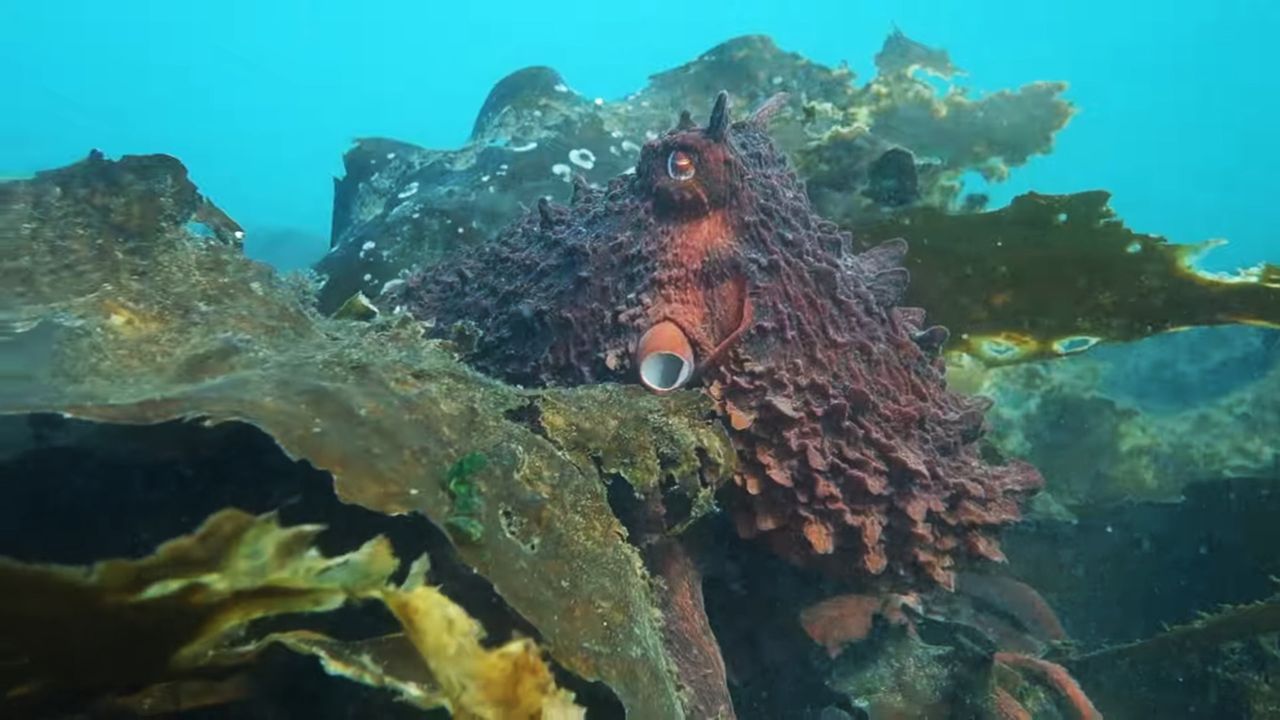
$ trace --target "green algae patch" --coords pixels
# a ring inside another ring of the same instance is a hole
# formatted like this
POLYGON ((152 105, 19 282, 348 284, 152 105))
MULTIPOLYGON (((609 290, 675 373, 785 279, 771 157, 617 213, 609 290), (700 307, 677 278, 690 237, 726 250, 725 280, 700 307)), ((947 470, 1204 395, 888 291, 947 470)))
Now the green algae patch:
MULTIPOLYGON (((14 289, 0 306, 0 331, 17 361, 0 374, 0 413, 54 412, 104 422, 151 424, 179 418, 253 424, 274 438, 287 453, 331 473, 341 499, 386 514, 419 512, 446 529, 458 506, 447 476, 452 465, 468 453, 482 453, 488 461, 467 475, 482 499, 465 516, 483 530, 457 543, 461 558, 489 580, 510 606, 537 628, 552 656, 578 675, 607 683, 634 717, 683 717, 651 581, 618 519, 611 513, 601 475, 517 418, 543 395, 506 386, 466 368, 445 345, 423 339, 421 325, 401 315, 357 322, 322 318, 312 310, 310 289, 245 259, 235 244, 189 232, 185 227, 205 200, 174 203, 195 193, 178 161, 156 156, 110 162, 99 157, 26 181, 0 185, 1 285, 14 289), (173 211, 138 211, 148 222, 121 224, 113 219, 131 203, 173 211)), ((732 454, 722 436, 704 433, 708 458, 732 454)), ((679 411, 680 400, 649 403, 651 412, 679 411)), ((679 467, 689 466, 689 452, 668 453, 679 467)), ((579 391, 564 391, 553 401, 565 405, 579 391)), ((726 479, 711 472, 702 479, 711 485, 726 479)))
POLYGON ((1069 195, 1026 194, 1015 198, 1007 208, 984 213, 952 214, 938 208, 922 207, 904 211, 892 219, 859 227, 858 239, 869 247, 894 236, 907 238, 911 248, 906 261, 912 276, 906 302, 926 308, 932 321, 952 330, 948 350, 970 354, 993 366, 1072 354, 1103 341, 1126 341, 1191 326, 1245 323, 1280 327, 1280 268, 1267 264, 1233 276, 1218 276, 1197 271, 1191 263, 1207 246, 1173 244, 1160 237, 1130 231, 1108 207, 1109 194, 1100 190, 1069 195))
POLYGON ((446 520, 446 528, 457 536, 473 542, 479 542, 484 532, 484 526, 477 518, 481 512, 481 504, 480 489, 473 478, 474 474, 485 466, 487 459, 483 453, 473 452, 462 457, 450 467, 446 477, 446 489, 452 502, 452 511, 446 520))

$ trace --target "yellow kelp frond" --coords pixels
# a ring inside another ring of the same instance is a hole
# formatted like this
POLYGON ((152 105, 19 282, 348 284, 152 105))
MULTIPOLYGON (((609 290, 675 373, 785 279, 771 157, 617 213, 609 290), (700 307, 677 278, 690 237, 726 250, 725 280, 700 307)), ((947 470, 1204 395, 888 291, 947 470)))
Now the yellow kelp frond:
POLYGON ((315 552, 312 542, 323 526, 280 527, 274 514, 255 516, 232 508, 215 513, 195 532, 163 544, 152 556, 136 560, 106 560, 89 568, 26 564, 0 557, 0 697, 9 698, 55 690, 100 691, 168 680, 210 661, 210 653, 229 632, 256 619, 279 614, 330 610, 383 586, 398 564, 385 537, 375 538, 353 553, 328 559, 315 552))
POLYGON ((456 718, 467 720, 567 720, 585 717, 584 711, 573 704, 572 695, 556 687, 550 669, 532 639, 516 639, 488 651, 479 644, 484 632, 480 624, 463 609, 434 587, 419 586, 383 591, 380 596, 402 625, 438 683, 449 708, 456 718))
MULTIPOLYGON (((376 537, 354 552, 329 559, 314 548, 323 525, 280 526, 274 513, 257 516, 228 508, 211 516, 194 533, 165 542, 148 558, 104 560, 88 568, 27 564, 0 557, 0 709, 37 703, 55 694, 83 693, 87 699, 118 696, 101 707, 151 707, 164 700, 169 686, 184 685, 208 671, 249 663, 269 644, 278 643, 298 653, 316 656, 328 671, 370 686, 390 689, 419 708, 448 707, 459 717, 487 720, 570 720, 583 717, 571 694, 558 689, 540 649, 529 639, 517 639, 490 651, 479 645, 484 630, 465 610, 434 588, 420 585, 427 569, 425 558, 412 568, 407 585, 398 588, 388 584, 399 563, 385 537, 376 537), (303 630, 253 637, 247 626, 255 619, 288 613, 327 611, 361 598, 383 601, 403 626, 406 633, 350 642, 303 630)), ((210 695, 209 704, 242 700, 249 686, 240 682, 210 695)))
POLYGON ((315 657, 329 675, 342 677, 366 686, 383 689, 396 694, 399 700, 423 709, 444 707, 446 703, 434 678, 423 662, 417 650, 403 633, 399 633, 355 641, 341 641, 317 632, 301 630, 273 634, 242 650, 246 656, 254 656, 271 644, 278 644, 296 653, 315 657))

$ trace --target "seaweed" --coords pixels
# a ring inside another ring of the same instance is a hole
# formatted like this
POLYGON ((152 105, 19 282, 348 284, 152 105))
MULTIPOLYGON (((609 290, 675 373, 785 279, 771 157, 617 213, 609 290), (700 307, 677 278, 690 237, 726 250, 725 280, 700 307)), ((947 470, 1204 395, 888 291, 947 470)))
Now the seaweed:
POLYGON ((472 452, 463 456, 450 467, 445 477, 445 485, 453 505, 451 514, 445 520, 446 527, 465 539, 474 542, 479 542, 484 531, 484 527, 478 516, 482 513, 480 491, 473 477, 479 471, 487 464, 487 457, 481 452, 472 452))
POLYGON ((1225 607, 1137 642, 1111 646, 1063 659, 1062 663, 1088 684, 1100 703, 1112 709, 1107 716, 1120 720, 1174 712, 1186 717, 1271 717, 1280 707, 1280 694, 1273 675, 1280 666, 1280 649, 1275 645, 1280 628, 1280 596, 1252 603, 1225 607))
MULTIPOLYGON (((280 527, 273 514, 255 516, 228 508, 209 517, 195 533, 165 542, 153 555, 137 560, 106 560, 87 568, 31 565, 0 558, 0 583, 11 590, 0 599, 0 628, 5 639, 0 649, 0 686, 5 704, 28 709, 67 691, 107 697, 140 685, 154 688, 115 701, 115 706, 137 706, 180 682, 220 682, 201 675, 245 665, 269 645, 279 643, 299 653, 318 656, 330 671, 376 687, 389 687, 420 708, 445 707, 457 718, 564 719, 584 717, 570 695, 558 689, 538 647, 530 639, 514 639, 492 650, 481 647, 481 625, 436 588, 422 584, 427 568, 425 556, 411 567, 404 586, 387 585, 399 563, 385 537, 376 537, 354 552, 332 558, 322 557, 313 546, 323 526, 280 527), (404 634, 344 643, 312 631, 295 630, 254 637, 251 621, 286 614, 326 612, 360 599, 375 599, 385 604, 404 630, 404 634), (418 654, 404 663, 404 642, 418 654)), ((210 704, 239 698, 242 685, 233 678, 211 691, 210 704)))
POLYGON ((430 150, 383 139, 361 140, 346 156, 347 175, 336 182, 333 251, 319 266, 329 277, 321 296, 324 307, 333 308, 361 288, 371 296, 403 286, 406 275, 469 245, 490 242, 501 228, 541 198, 573 196, 575 175, 590 189, 635 166, 644 142, 665 132, 682 112, 705 113, 714 94, 724 89, 738 106, 755 106, 777 91, 789 94, 771 126, 772 138, 791 161, 816 212, 849 230, 867 247, 889 238, 906 238, 913 281, 906 300, 952 331, 948 351, 998 365, 1077 353, 1104 341, 1125 341, 1193 325, 1232 323, 1280 324, 1280 271, 1266 264, 1234 275, 1213 275, 1192 270, 1191 261, 1213 244, 1181 245, 1127 229, 1108 207, 1103 190, 1056 196, 1030 193, 995 211, 981 212, 986 196, 964 194, 964 175, 975 172, 996 183, 1034 156, 1052 152, 1054 139, 1076 113, 1063 82, 1036 82, 978 97, 954 82, 961 72, 945 51, 923 45, 895 29, 876 58, 877 74, 861 85, 846 66, 828 67, 782 49, 760 34, 733 38, 680 66, 654 75, 646 87, 616 102, 595 102, 574 92, 548 67, 519 70, 498 84, 481 110, 470 142, 455 150, 430 150))
POLYGON ((952 329, 948 351, 970 354, 993 366, 1077 353, 1103 341, 1127 341, 1192 326, 1238 323, 1280 326, 1280 267, 1265 264, 1238 275, 1213 275, 1196 270, 1191 263, 1212 245, 1180 245, 1127 228, 1108 207, 1109 194, 1101 190, 1068 195, 1025 194, 1014 199, 1007 208, 976 214, 954 214, 932 207, 912 208, 890 219, 860 227, 856 237, 868 247, 889 238, 906 237, 912 245, 906 263, 913 276, 906 301, 927 308, 931 320, 952 329))
MULTIPOLYGON (((420 512, 443 528, 456 507, 446 480, 451 463, 479 447, 489 461, 469 476, 485 495, 471 516, 486 529, 475 542, 458 542, 460 557, 493 583, 498 593, 540 632, 551 655, 583 678, 604 680, 631 713, 641 717, 682 717, 683 711, 649 575, 610 508, 601 475, 519 420, 544 402, 545 394, 511 387, 478 374, 458 361, 446 344, 422 339, 422 325, 402 316, 355 322, 322 318, 311 309, 309 290, 245 259, 235 245, 190 234, 182 212, 156 215, 156 224, 123 231, 93 205, 75 200, 83 185, 115 177, 113 205, 166 203, 171 193, 194 193, 180 162, 166 157, 127 157, 117 162, 96 158, 25 181, 0 185, 5 232, 15 234, 0 256, 0 280, 15 300, 1 308, 6 345, 18 363, 0 376, 0 414, 51 412, 105 422, 147 424, 182 418, 210 424, 244 421, 266 431, 289 453, 333 474, 335 490, 342 500, 385 514, 420 512)), ((650 425, 653 431, 708 426, 709 405, 670 402, 640 392, 618 394, 619 404, 596 419, 607 427, 638 415, 668 418, 650 425)), ((722 432, 674 433, 657 446, 705 442, 706 448, 682 450, 686 457, 724 457, 732 453, 722 432)), ((566 412, 589 412, 598 395, 557 392, 554 402, 566 412)), ((707 464, 698 475, 713 487, 726 479, 720 468, 707 464)))
POLYGON ((0 558, 0 636, 0 698, 20 703, 63 692, 98 692, 175 679, 211 664, 210 658, 235 630, 256 619, 285 613, 318 612, 335 609, 354 597, 383 587, 398 564, 385 538, 373 539, 354 553, 326 559, 311 551, 321 526, 280 527, 272 515, 257 517, 233 509, 214 514, 193 534, 164 543, 152 556, 138 560, 105 560, 89 568, 30 565, 0 558))

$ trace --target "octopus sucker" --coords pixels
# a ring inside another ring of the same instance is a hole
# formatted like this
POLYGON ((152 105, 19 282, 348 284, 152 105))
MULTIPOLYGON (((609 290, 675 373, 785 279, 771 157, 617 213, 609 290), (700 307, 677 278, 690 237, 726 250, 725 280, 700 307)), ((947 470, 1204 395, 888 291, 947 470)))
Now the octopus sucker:
POLYGON ((724 488, 724 501, 743 536, 759 536, 792 561, 891 587, 949 585, 958 564, 999 559, 999 529, 1019 519, 1019 505, 1043 484, 1037 470, 1019 461, 994 465, 978 453, 986 404, 947 389, 940 352, 949 335, 943 327, 927 325, 924 310, 899 305, 912 278, 904 266, 909 240, 893 239, 856 254, 851 236, 814 213, 800 182, 768 135, 768 119, 786 108, 785 98, 774 98, 745 119, 733 121, 729 97, 721 92, 705 127, 685 114, 673 129, 643 145, 634 173, 616 177, 601 191, 577 188, 569 206, 543 202, 488 243, 477 244, 407 279, 386 302, 436 322, 433 332, 447 334, 455 323, 468 322, 481 332, 467 359, 481 370, 512 382, 550 386, 606 381, 642 384, 655 392, 708 391, 737 447, 741 465, 736 482, 724 488))

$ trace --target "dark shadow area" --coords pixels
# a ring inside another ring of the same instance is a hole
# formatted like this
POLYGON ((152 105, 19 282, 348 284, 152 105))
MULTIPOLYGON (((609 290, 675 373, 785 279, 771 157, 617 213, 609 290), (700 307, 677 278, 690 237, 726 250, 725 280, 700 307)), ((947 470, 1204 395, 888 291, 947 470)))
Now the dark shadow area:
MULTIPOLYGON (((841 718, 827 710, 848 702, 847 698, 832 691, 825 685, 830 662, 825 652, 806 635, 799 621, 799 612, 806 606, 846 590, 813 573, 802 570, 771 553, 761 544, 738 540, 729 518, 722 515, 706 519, 695 531, 700 564, 704 569, 704 595, 707 613, 725 659, 732 697, 739 720, 756 720, 841 718)), ((860 718, 850 707, 845 717, 860 718)))
POLYGON ((1132 503, 1092 510, 1078 522, 1045 521, 1023 524, 1008 531, 1005 546, 1012 573, 1040 591, 1060 615, 1069 635, 1086 648, 1137 640, 1157 634, 1166 626, 1186 623, 1223 605, 1253 602, 1273 595, 1278 588, 1273 578, 1280 576, 1280 491, 1273 480, 1241 478, 1227 481, 1191 484, 1186 490, 1184 501, 1177 503, 1132 503))
MULTIPOLYGON (((48 414, 5 419, 4 447, 0 449, 0 555, 27 562, 85 565, 109 557, 144 557, 165 541, 191 531, 216 510, 231 506, 257 514, 277 510, 283 525, 319 523, 329 527, 318 542, 324 554, 347 553, 377 534, 387 535, 402 562, 401 581, 410 561, 424 553, 431 557, 430 581, 482 623, 492 644, 517 635, 539 638, 535 628, 509 608, 487 580, 461 562, 445 534, 420 515, 387 516, 340 502, 332 491, 332 477, 305 462, 289 459, 270 437, 248 425, 232 423, 210 427, 194 423, 130 426, 90 423, 48 414)), ((273 649, 252 671, 253 694, 248 701, 179 713, 178 718, 314 719, 447 717, 417 710, 396 701, 392 695, 324 674, 316 660, 273 649)), ((307 627, 341 639, 361 639, 398 631, 397 623, 377 603, 363 603, 333 612, 264 620, 263 629, 307 627)), ((582 680, 556 666, 557 680, 576 695, 592 720, 625 717, 620 704, 609 688, 582 680)), ((102 717, 96 710, 92 716, 56 713, 37 717, 102 717)))

